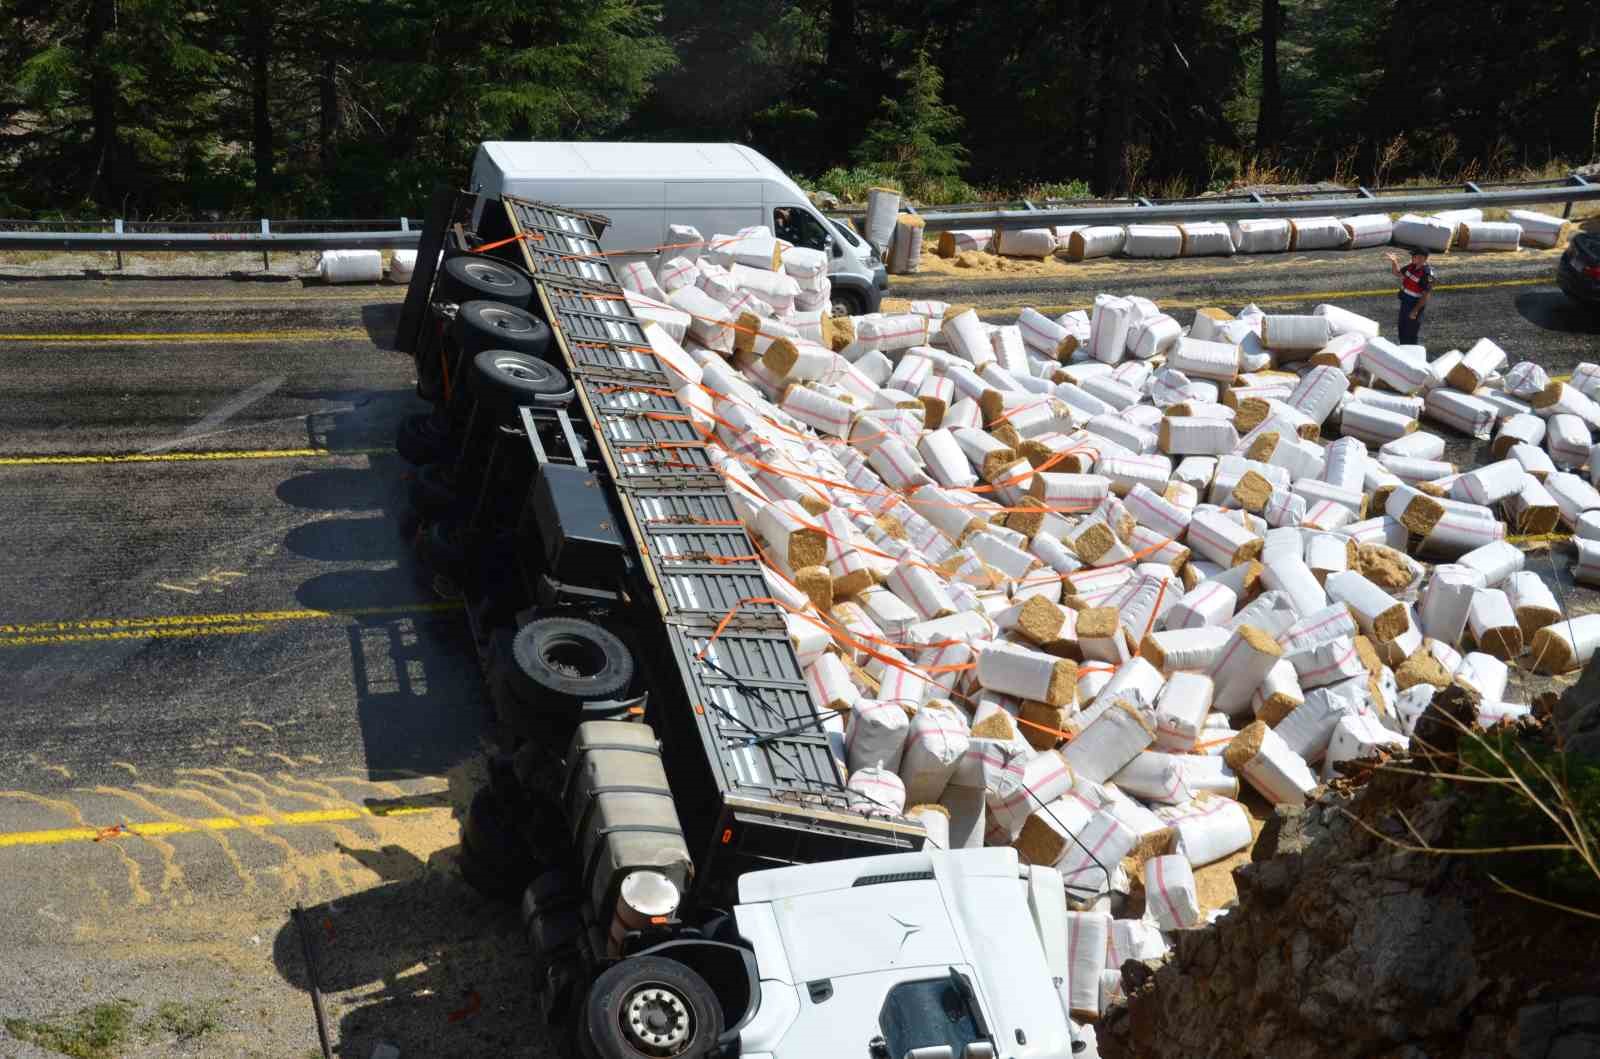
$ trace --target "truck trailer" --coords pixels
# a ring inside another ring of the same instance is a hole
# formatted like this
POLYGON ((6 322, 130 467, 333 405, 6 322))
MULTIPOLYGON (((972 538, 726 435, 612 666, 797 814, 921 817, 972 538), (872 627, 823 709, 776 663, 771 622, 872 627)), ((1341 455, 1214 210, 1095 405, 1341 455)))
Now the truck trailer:
MULTIPOLYGON (((600 248, 605 218, 505 194, 493 199, 467 193, 435 196, 396 342, 416 358, 419 391, 434 408, 403 423, 397 445, 416 467, 417 555, 442 593, 460 598, 489 693, 514 745, 462 821, 462 873, 487 894, 522 900, 538 963, 535 996, 553 1021, 566 1016, 586 1054, 611 1057, 854 1054, 919 1058, 1058 1055, 1067 1022, 1059 1003, 1012 1024, 1002 982, 1010 957, 975 939, 988 925, 939 926, 938 966, 885 964, 868 981, 844 933, 836 976, 848 1021, 810 1013, 836 994, 818 977, 792 983, 799 936, 751 938, 764 913, 734 911, 735 904, 790 909, 799 895, 751 882, 765 874, 842 891, 841 905, 899 904, 902 884, 964 888, 964 877, 1027 879, 1010 850, 1006 867, 963 854, 952 861, 922 859, 923 827, 847 791, 824 716, 812 701, 781 610, 769 602, 761 566, 709 456, 616 282, 612 259, 600 248), (934 1003, 971 1038, 923 1045, 911 1014, 934 1003), (881 993, 880 1013, 869 1020, 860 997, 881 993)), ((1033 944, 1060 933, 1042 925, 1033 944)))

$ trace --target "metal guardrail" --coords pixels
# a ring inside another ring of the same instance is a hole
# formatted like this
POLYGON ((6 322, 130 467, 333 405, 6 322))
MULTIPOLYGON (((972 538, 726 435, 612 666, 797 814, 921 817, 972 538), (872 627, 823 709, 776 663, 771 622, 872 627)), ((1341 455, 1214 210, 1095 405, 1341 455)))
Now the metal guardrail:
MULTIPOLYGON (((1025 200, 998 208, 926 207, 916 210, 929 232, 970 228, 1015 229, 1070 224, 1120 225, 1198 220, 1215 221, 1286 218, 1383 212, 1388 213, 1470 208, 1500 208, 1542 204, 1562 205, 1567 216, 1574 202, 1600 200, 1600 184, 1575 174, 1561 181, 1542 181, 1485 187, 1470 183, 1451 190, 1429 189, 1374 190, 1359 186, 1345 195, 1304 198, 1305 192, 1247 193, 1169 201, 1133 200, 1060 200, 1040 204, 1025 200)), ((827 210, 859 221, 865 210, 827 210)))
MULTIPOLYGON (((1574 174, 1565 179, 1496 185, 1463 184, 1457 188, 1374 190, 1359 186, 1342 195, 1305 197, 1308 192, 1242 193, 1178 200, 1056 200, 944 205, 917 210, 929 232, 969 228, 1012 229, 1071 224, 1119 225, 1197 220, 1222 221, 1472 208, 1498 208, 1542 204, 1562 205, 1567 217, 1574 202, 1600 200, 1600 184, 1574 174)), ((185 251, 208 252, 416 248, 419 234, 403 216, 392 229, 301 231, 282 230, 315 226, 334 230, 377 221, 280 221, 276 232, 268 219, 255 222, 215 222, 212 230, 194 231, 207 222, 98 222, 111 231, 60 230, 60 226, 95 222, 41 222, 0 220, 0 250, 117 251, 185 251), (220 231, 218 227, 259 229, 220 231), (39 230, 13 230, 27 225, 39 230), (164 228, 141 232, 133 228, 164 228)), ((859 222, 866 215, 863 209, 837 209, 824 211, 859 222)))

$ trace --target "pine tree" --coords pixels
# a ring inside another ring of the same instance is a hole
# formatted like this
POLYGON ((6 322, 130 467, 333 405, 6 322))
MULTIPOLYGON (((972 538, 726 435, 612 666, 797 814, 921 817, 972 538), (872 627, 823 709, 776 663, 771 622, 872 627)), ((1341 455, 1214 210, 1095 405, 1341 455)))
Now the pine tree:
POLYGON ((914 63, 898 76, 905 89, 901 99, 884 98, 880 105, 880 116, 868 127, 862 141, 854 153, 858 161, 876 167, 902 184, 903 189, 915 197, 938 198, 942 189, 955 184, 966 163, 967 150, 953 139, 964 124, 958 110, 942 101, 943 77, 924 49, 918 52, 914 63))

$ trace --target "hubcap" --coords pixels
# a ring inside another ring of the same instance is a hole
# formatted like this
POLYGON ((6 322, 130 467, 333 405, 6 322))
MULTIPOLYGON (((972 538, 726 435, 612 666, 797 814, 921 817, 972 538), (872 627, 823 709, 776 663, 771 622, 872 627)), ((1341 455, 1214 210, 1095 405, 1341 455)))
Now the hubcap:
POLYGON ((538 368, 524 363, 520 361, 507 358, 496 362, 496 368, 502 373, 510 377, 529 382, 540 382, 546 377, 544 372, 538 368))
POLYGON ((638 989, 629 997, 623 1012, 623 1027, 629 1042, 650 1054, 672 1056, 689 1041, 692 1030, 692 1021, 688 1006, 675 992, 660 986, 651 985, 638 989))
POLYGON ((526 319, 518 315, 502 309, 486 309, 482 311, 482 318, 492 326, 503 331, 517 333, 526 332, 532 330, 526 319))
POLYGON ((512 279, 503 271, 487 264, 475 262, 466 266, 465 271, 474 278, 488 285, 506 287, 513 285, 512 279))

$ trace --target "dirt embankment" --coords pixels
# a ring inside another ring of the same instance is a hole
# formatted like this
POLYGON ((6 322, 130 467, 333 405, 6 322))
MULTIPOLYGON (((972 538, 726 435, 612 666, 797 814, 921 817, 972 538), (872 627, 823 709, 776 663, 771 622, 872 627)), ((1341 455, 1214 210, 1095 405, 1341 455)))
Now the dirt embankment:
MULTIPOLYGON (((1107 1013, 1098 1028, 1101 1052, 1107 1059, 1256 1056, 1289 1059, 1368 1056, 1416 1057, 1485 1056, 1572 1059, 1600 1054, 1600 923, 1500 892, 1468 858, 1405 850, 1400 845, 1452 846, 1466 802, 1460 793, 1441 794, 1437 782, 1406 767, 1378 770, 1363 786, 1338 781, 1320 800, 1303 809, 1280 808, 1264 830, 1251 861, 1235 871, 1240 905, 1213 926, 1181 933, 1171 957, 1155 970, 1131 961, 1122 968, 1130 1002, 1107 1013)), ((1569 737, 1600 723, 1600 706, 1555 711, 1569 737)), ((1600 670, 1580 686, 1600 685, 1600 670)))

